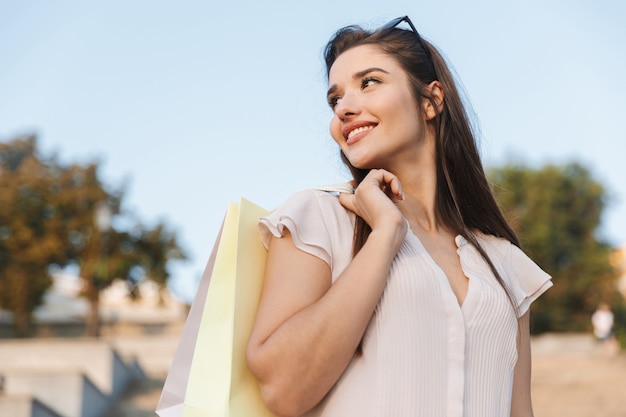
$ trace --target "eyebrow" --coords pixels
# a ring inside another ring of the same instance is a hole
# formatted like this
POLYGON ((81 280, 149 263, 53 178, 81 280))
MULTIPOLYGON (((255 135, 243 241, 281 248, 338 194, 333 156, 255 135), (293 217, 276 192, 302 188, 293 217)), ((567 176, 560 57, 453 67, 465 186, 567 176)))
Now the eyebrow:
MULTIPOLYGON (((389 74, 389 72, 381 68, 377 67, 372 67, 355 73, 352 77, 354 79, 359 79, 373 72, 381 72, 387 74, 389 74)), ((328 89, 327 93, 327 97, 333 94, 337 89, 337 85, 335 84, 328 89)))

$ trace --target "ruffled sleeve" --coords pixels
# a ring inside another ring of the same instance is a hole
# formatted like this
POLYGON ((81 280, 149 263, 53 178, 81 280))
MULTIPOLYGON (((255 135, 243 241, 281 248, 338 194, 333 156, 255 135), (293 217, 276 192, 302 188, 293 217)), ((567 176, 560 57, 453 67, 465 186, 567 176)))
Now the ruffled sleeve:
POLYGON ((551 276, 544 271, 525 254, 521 249, 511 243, 508 262, 509 270, 508 278, 511 291, 518 308, 518 312, 520 317, 528 311, 530 304, 552 286, 551 276))
POLYGON ((280 238, 288 229, 297 248, 321 259, 334 269, 338 257, 345 258, 345 244, 351 245, 352 235, 352 224, 350 215, 340 204, 336 195, 313 189, 307 189, 295 193, 280 206, 265 217, 259 219, 259 231, 262 242, 268 248, 272 236, 280 238))

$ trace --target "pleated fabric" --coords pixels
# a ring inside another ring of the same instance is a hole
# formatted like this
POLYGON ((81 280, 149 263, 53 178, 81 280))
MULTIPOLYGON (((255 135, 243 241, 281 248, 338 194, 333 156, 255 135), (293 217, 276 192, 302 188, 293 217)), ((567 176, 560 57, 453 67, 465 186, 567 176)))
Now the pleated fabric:
MULTIPOLYGON (((517 318, 525 313, 533 301, 552 285, 549 275, 543 271, 518 248, 506 240, 478 233, 477 238, 499 272, 515 302, 517 309, 513 308, 507 294, 477 250, 460 235, 455 240, 462 268, 469 281, 468 294, 460 306, 445 275, 410 229, 393 262, 386 287, 363 338, 361 354, 355 356, 342 376, 321 403, 307 413, 306 417, 505 417, 509 417, 514 369, 517 358, 517 318)), ((288 228, 298 248, 327 262, 331 266, 333 282, 338 279, 351 260, 354 215, 343 209, 335 195, 315 190, 304 190, 295 194, 259 223, 261 239, 267 247, 272 236, 280 237, 288 228)))

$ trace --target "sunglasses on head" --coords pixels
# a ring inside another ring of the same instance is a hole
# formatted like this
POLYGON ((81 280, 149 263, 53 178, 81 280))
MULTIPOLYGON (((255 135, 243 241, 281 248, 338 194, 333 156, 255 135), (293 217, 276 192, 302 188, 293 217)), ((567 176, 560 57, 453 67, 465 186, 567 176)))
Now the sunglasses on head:
POLYGON ((403 16, 394 19, 379 28, 377 31, 390 31, 395 28, 403 22, 406 22, 409 26, 412 32, 415 34, 418 41, 424 50, 426 54, 431 62, 433 61, 430 51, 427 47, 423 39, 408 16, 403 16))

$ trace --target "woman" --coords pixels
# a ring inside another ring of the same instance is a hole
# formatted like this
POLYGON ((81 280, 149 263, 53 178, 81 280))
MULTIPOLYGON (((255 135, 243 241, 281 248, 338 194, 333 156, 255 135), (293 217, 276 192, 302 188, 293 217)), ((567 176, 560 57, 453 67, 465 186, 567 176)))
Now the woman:
POLYGON ((326 47, 329 104, 334 114, 329 129, 354 177, 355 193, 330 194, 310 189, 297 193, 260 223, 261 236, 269 250, 263 294, 248 348, 248 364, 258 379, 265 402, 278 416, 425 416, 532 416, 530 377, 529 304, 551 286, 550 277, 521 252, 517 238, 498 209, 485 177, 470 124, 450 71, 438 51, 418 34, 408 17, 402 17, 373 32, 353 26, 339 30, 326 47), (409 23, 410 31, 396 27, 403 22, 409 23))

